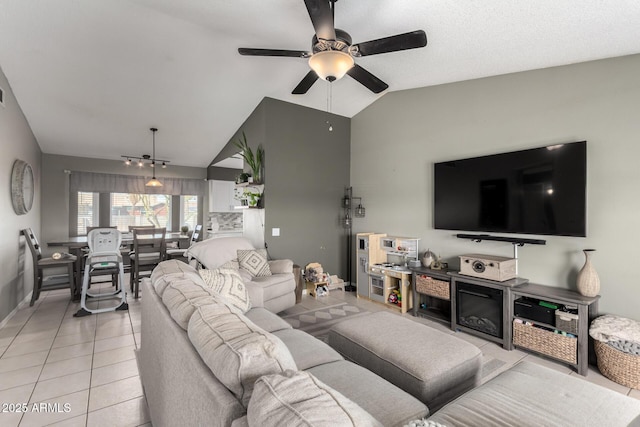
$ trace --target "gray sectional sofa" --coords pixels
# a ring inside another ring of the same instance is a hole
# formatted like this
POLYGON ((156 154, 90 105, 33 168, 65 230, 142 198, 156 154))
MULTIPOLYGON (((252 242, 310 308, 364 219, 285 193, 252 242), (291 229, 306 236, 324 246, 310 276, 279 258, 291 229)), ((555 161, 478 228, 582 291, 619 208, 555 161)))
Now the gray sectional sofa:
MULTIPOLYGON (((143 279, 141 347, 136 354, 153 426, 252 426, 311 425, 390 426, 417 425, 414 420, 424 419, 430 413, 426 405, 400 388, 370 371, 345 359, 329 346, 302 331, 294 329, 278 316, 263 307, 253 307, 244 314, 209 292, 195 268, 178 261, 167 261, 160 264, 149 279, 143 279), (238 342, 267 342, 260 352, 253 346, 238 349, 234 347, 238 342), (244 356, 271 371, 262 373, 251 365, 237 362, 244 356), (243 370, 250 373, 231 385, 228 378, 243 370)), ((422 425, 437 426, 610 426, 640 425, 640 402, 578 378, 573 378, 534 364, 521 363, 487 383, 463 394, 437 411, 422 425)))
MULTIPOLYGON (((247 409, 241 400, 221 382, 194 347, 187 331, 180 326, 169 311, 157 289, 187 287, 201 284, 195 269, 178 261, 165 261, 150 278, 143 280, 141 347, 137 354, 142 381, 149 406, 152 423, 156 427, 181 425, 188 426, 216 426, 247 425, 247 409)), ((255 307, 243 315, 259 328, 284 343, 298 370, 310 373, 319 380, 371 415, 380 424, 365 422, 356 425, 402 426, 411 420, 425 417, 429 413, 426 405, 394 385, 360 366, 346 360, 329 346, 304 332, 294 329, 278 316, 262 307, 255 307)), ((192 299, 202 306, 203 297, 198 296, 192 299)))

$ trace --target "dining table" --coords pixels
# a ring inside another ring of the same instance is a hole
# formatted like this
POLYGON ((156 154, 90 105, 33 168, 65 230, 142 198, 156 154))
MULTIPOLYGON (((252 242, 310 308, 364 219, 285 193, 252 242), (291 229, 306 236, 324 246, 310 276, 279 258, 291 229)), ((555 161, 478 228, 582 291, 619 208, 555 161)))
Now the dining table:
MULTIPOLYGON (((64 247, 68 248, 69 253, 77 257, 74 268, 75 281, 74 300, 79 300, 82 286, 83 273, 82 268, 84 255, 84 251, 88 248, 88 242, 86 234, 79 236, 72 236, 50 239, 47 243, 48 247, 64 247)), ((168 243, 177 241, 179 245, 181 241, 188 243, 189 235, 178 232, 167 232, 165 235, 165 241, 168 243)), ((133 233, 129 232, 120 233, 122 237, 121 246, 133 247, 133 233)))

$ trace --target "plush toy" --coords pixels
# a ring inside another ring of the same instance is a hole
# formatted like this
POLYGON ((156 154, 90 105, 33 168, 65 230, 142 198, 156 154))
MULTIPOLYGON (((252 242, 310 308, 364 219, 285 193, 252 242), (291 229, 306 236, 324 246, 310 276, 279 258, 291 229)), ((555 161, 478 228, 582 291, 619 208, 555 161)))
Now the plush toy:
POLYGON ((401 295, 399 290, 395 289, 393 290, 392 290, 388 298, 389 303, 397 304, 401 304, 401 295))

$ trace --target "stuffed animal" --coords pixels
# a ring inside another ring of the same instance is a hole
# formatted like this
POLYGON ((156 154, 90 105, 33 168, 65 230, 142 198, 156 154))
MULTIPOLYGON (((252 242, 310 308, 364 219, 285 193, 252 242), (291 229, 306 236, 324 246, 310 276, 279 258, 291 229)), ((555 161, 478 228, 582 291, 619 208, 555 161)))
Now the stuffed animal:
POLYGON ((324 280, 324 274, 323 269, 321 264, 317 263, 309 263, 305 268, 305 279, 310 282, 320 282, 324 280))

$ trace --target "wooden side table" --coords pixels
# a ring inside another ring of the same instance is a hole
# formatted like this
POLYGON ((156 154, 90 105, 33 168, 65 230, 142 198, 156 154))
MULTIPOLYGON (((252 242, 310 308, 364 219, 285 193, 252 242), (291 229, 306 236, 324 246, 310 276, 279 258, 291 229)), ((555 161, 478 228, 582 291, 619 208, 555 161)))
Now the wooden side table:
POLYGON ((327 287, 327 292, 329 292, 328 287, 328 282, 326 281, 322 281, 314 282, 306 281, 306 284, 307 294, 312 297, 317 298, 317 287, 319 286, 323 286, 327 287))

